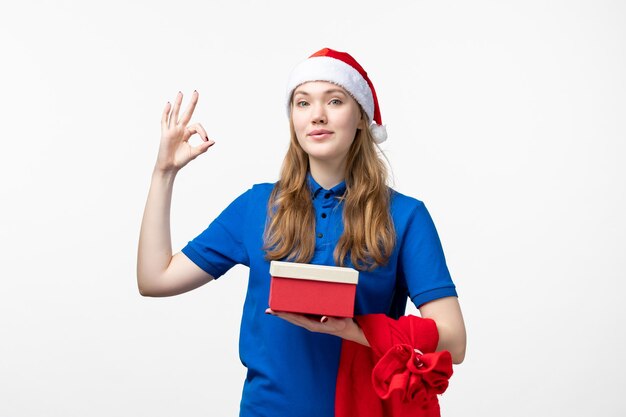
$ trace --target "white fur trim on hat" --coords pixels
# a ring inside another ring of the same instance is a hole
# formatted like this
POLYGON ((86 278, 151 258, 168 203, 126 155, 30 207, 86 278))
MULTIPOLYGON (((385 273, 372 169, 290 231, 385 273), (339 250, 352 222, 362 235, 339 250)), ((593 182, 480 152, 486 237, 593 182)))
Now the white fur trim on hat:
POLYGON ((293 91, 300 85, 306 82, 313 81, 329 81, 342 87, 352 95, 356 101, 360 104, 367 116, 368 120, 372 121, 374 114, 374 99, 370 88, 367 82, 355 68, 338 59, 322 56, 317 57, 311 57, 297 65, 293 70, 289 78, 287 85, 286 98, 287 110, 288 116, 290 111, 290 103, 293 91))
POLYGON ((373 138, 375 142, 375 143, 379 144, 383 142, 387 139, 387 134, 386 127, 383 125, 379 125, 374 122, 369 126, 369 127, 373 138))

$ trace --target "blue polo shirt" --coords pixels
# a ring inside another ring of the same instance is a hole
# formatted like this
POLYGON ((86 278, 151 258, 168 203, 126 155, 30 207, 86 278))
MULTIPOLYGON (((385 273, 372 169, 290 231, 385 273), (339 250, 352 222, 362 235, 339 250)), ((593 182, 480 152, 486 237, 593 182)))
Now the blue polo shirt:
MULTIPOLYGON (((204 231, 185 246, 181 252, 217 280, 237 263, 250 267, 248 286, 241 323, 239 347, 241 361, 248 369, 241 400, 240 417, 334 417, 335 386, 340 356, 341 339, 335 336, 311 332, 263 312, 268 306, 270 281, 269 266, 262 249, 268 202, 274 184, 256 184, 232 202, 204 231)), ((397 244, 387 264, 370 272, 360 271, 355 303, 355 315, 383 313, 395 318, 404 314, 408 297, 417 306, 439 298, 457 295, 446 264, 441 244, 433 222, 424 204, 420 201, 392 190, 390 208, 397 236, 397 244)), ((323 189, 309 173, 308 179, 316 221, 316 248, 311 264, 334 265, 333 251, 343 231, 342 214, 343 203, 337 198, 345 192, 346 187, 344 181, 329 190, 323 189)))

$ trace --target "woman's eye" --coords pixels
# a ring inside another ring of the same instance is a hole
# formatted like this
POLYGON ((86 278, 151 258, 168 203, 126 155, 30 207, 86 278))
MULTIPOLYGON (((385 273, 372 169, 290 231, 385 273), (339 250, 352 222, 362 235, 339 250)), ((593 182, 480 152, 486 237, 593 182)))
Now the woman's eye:
POLYGON ((305 101, 298 101, 296 104, 296 106, 301 107, 307 106, 309 104, 305 101))
POLYGON ((342 101, 338 99, 332 99, 330 102, 330 104, 342 104, 342 101))

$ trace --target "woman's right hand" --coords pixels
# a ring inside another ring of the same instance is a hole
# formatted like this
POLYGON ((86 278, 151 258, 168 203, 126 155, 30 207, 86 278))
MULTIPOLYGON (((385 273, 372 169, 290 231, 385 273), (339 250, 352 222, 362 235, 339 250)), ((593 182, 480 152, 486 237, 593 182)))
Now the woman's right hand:
POLYGON ((162 115, 161 128, 161 140, 155 169, 162 172, 176 172, 186 165, 187 163, 208 150, 215 142, 209 139, 205 130, 199 123, 188 125, 198 100, 199 93, 194 91, 187 108, 179 121, 179 112, 182 101, 183 95, 180 91, 176 97, 173 109, 170 102, 167 103, 162 115), (200 135, 203 141, 199 146, 192 147, 188 142, 191 136, 196 133, 200 135))

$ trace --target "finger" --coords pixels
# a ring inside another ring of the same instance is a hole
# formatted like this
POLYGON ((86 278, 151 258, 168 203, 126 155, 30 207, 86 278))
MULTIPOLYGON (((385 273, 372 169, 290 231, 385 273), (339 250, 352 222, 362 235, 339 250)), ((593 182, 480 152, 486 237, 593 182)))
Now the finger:
POLYGON ((179 91, 176 97, 174 104, 173 110, 170 116, 168 127, 178 123, 178 117, 179 111, 182 101, 183 96, 182 92, 179 91))
POLYGON ((171 103, 168 101, 163 111, 162 116, 161 124, 162 130, 165 130, 167 128, 168 124, 168 117, 171 107, 171 103))
POLYGON ((203 126, 199 123, 195 123, 186 127, 189 129, 193 131, 194 133, 198 133, 203 139, 204 140, 209 140, 207 133, 203 126))
POLYGON ((315 325, 319 325, 320 323, 319 319, 315 318, 305 314, 301 314, 284 312, 274 312, 274 314, 289 321, 296 322, 302 325, 308 325, 312 324, 315 325))
POLYGON ((199 145, 195 147, 191 148, 192 157, 195 158, 200 155, 206 152, 209 148, 215 144, 215 142, 213 141, 206 141, 208 142, 203 142, 199 145))
POLYGON ((299 324, 298 315, 290 313, 279 311, 275 311, 268 309, 267 308, 266 313, 267 313, 275 316, 290 322, 294 324, 299 324))
POLYGON ((322 324, 318 320, 314 320, 300 314, 289 313, 283 312, 275 312, 274 314, 279 317, 293 324, 297 325, 306 329, 310 331, 319 332, 327 332, 328 329, 322 324))
POLYGON ((194 125, 187 126, 185 129, 183 136, 183 140, 188 140, 192 135, 196 133, 200 135, 203 141, 209 141, 208 135, 207 134, 203 127, 199 124, 192 124, 194 125))
POLYGON ((199 94, 195 89, 193 93, 192 92, 191 100, 185 112, 182 116, 180 122, 181 124, 185 126, 190 120, 192 116, 198 101, 199 94))

